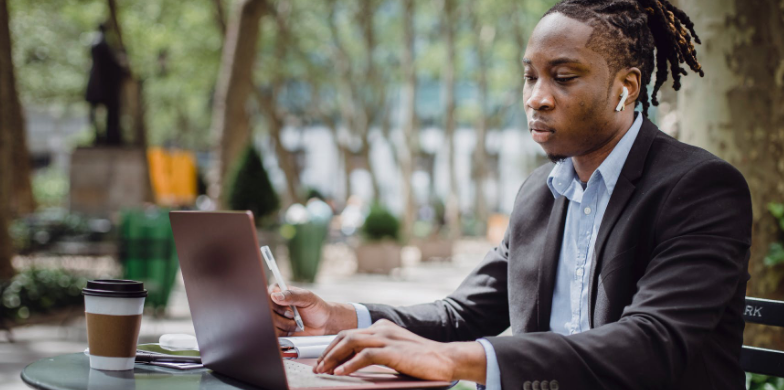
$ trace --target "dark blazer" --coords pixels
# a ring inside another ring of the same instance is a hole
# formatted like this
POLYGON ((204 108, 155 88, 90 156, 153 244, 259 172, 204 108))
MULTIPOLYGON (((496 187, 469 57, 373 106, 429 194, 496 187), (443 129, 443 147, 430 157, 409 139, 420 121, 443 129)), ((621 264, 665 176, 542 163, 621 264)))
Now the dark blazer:
POLYGON ((728 163, 699 148, 684 144, 659 131, 653 123, 645 119, 626 161, 604 215, 596 241, 590 287, 591 329, 568 337, 549 331, 552 297, 568 202, 563 196, 555 200, 545 181, 554 164, 547 164, 534 171, 520 187, 504 239, 449 297, 433 303, 399 308, 367 303, 373 322, 384 317, 422 336, 439 341, 463 341, 486 337, 493 346, 499 362, 502 386, 505 390, 552 389, 745 389, 745 377, 739 363, 744 325, 742 316, 751 233, 752 211, 748 187, 742 175, 728 163), (488 337, 497 335, 511 326, 513 337, 488 337))

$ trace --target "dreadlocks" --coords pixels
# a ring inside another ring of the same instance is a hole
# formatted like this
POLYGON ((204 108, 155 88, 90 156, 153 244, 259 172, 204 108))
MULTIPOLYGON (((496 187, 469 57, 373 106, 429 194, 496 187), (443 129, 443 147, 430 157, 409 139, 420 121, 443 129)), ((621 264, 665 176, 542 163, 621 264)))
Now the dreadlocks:
POLYGON ((656 65, 656 79, 652 95, 652 105, 659 105, 656 96, 659 89, 667 79, 668 75, 667 63, 669 62, 669 71, 674 79, 673 88, 679 91, 681 75, 687 75, 686 70, 679 65, 685 63, 702 77, 704 76, 701 66, 696 58, 696 50, 691 40, 693 35, 695 43, 701 43, 694 29, 694 24, 684 12, 674 6, 667 0, 562 0, 545 13, 545 15, 557 12, 590 25, 594 29, 588 41, 587 47, 603 55, 607 60, 612 75, 622 68, 629 67, 639 67, 642 77, 641 90, 637 101, 643 104, 643 113, 647 118, 648 102, 647 86, 650 82, 654 67, 654 50, 656 65))

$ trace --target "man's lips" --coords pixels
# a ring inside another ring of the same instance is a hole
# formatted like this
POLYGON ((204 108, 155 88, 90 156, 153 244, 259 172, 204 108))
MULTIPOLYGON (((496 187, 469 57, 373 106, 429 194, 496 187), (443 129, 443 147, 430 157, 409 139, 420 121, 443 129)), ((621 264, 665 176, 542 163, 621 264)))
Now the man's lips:
POLYGON ((555 131, 555 130, 547 126, 540 122, 537 121, 529 123, 529 128, 532 134, 534 141, 541 143, 545 142, 551 138, 555 131))

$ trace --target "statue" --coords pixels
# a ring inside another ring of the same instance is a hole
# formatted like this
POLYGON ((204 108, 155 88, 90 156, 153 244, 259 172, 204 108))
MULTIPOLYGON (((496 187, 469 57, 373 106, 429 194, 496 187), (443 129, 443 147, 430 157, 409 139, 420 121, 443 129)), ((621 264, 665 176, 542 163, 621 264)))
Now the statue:
POLYGON ((118 146, 123 145, 119 121, 120 111, 120 94, 123 80, 127 73, 125 68, 121 63, 106 39, 106 25, 102 23, 99 27, 99 33, 91 48, 92 65, 87 86, 86 99, 90 106, 89 118, 96 131, 96 144, 118 146), (96 110, 101 104, 106 108, 107 114, 105 133, 101 134, 96 118, 96 110))

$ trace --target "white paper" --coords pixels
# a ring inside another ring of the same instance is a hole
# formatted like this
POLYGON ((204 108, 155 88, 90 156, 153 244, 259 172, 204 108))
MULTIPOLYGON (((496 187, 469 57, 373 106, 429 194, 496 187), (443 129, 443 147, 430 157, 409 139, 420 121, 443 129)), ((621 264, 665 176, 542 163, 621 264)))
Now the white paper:
POLYGON ((293 337, 279 337, 279 343, 282 348, 294 348, 297 354, 298 359, 318 358, 332 341, 337 335, 330 335, 328 336, 315 336, 293 337))

